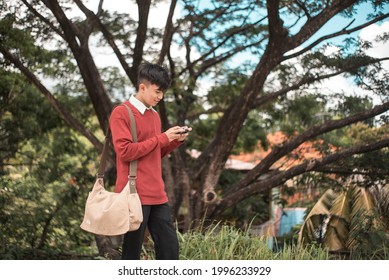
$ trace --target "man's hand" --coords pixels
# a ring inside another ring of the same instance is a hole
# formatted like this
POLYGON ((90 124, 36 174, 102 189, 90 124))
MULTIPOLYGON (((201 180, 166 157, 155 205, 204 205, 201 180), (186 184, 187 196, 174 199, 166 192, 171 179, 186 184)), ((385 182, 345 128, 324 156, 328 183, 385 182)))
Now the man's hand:
POLYGON ((165 133, 167 136, 170 142, 174 140, 183 141, 185 140, 192 128, 185 126, 179 127, 181 126, 176 126, 167 130, 165 133))

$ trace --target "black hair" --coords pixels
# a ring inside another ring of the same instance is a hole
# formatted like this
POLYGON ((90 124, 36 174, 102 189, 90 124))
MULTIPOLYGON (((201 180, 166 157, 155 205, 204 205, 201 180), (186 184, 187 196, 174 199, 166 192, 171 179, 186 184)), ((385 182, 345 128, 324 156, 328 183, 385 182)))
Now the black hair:
POLYGON ((137 89, 139 89, 139 84, 145 81, 158 86, 161 91, 165 91, 169 87, 171 83, 171 79, 167 70, 167 69, 162 66, 157 64, 147 63, 143 63, 138 67, 138 72, 137 89))

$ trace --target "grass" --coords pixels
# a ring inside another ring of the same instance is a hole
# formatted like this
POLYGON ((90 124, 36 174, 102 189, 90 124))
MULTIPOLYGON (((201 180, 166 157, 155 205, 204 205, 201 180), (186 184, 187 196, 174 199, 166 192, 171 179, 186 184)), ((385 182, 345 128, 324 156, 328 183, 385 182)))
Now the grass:
MULTIPOLYGON (((359 260, 389 260, 389 252, 388 247, 384 244, 375 247, 370 244, 367 249, 351 252, 338 252, 332 253, 317 244, 312 244, 300 245, 292 242, 284 243, 280 240, 276 240, 265 236, 261 237, 251 235, 249 230, 243 231, 234 227, 218 223, 208 227, 190 231, 183 234, 178 232, 178 236, 180 244, 180 259, 183 260, 342 260, 346 259, 359 260)), ((143 255, 143 259, 154 259, 152 241, 144 246, 143 255)))
MULTIPOLYGON (((178 233, 180 245, 180 259, 183 260, 325 260, 330 259, 329 252, 315 245, 303 246, 296 245, 282 246, 284 247, 273 250, 272 239, 267 237, 261 237, 253 236, 247 231, 243 231, 227 225, 222 225, 219 223, 202 230, 194 230, 184 234, 178 233)), ((148 249, 143 250, 143 259, 153 259, 152 246, 147 246, 148 249)))
MULTIPOLYGON (((316 244, 300 245, 293 243, 293 239, 277 240, 264 236, 260 237, 252 235, 249 230, 244 231, 222 223, 218 223, 208 227, 204 227, 184 233, 177 232, 180 245, 180 259, 183 260, 340 260, 344 259, 363 260, 389 260, 389 252, 387 244, 372 246, 372 244, 368 244, 360 250, 352 252, 343 252, 331 253, 316 244)), ((56 250, 34 251, 17 248, 11 248, 9 245, 8 255, 2 255, 0 259, 108 259, 104 257, 97 256, 96 246, 91 246, 86 248, 82 247, 76 252, 63 252, 56 250)), ((152 240, 150 240, 144 243, 141 259, 155 259, 152 240)))

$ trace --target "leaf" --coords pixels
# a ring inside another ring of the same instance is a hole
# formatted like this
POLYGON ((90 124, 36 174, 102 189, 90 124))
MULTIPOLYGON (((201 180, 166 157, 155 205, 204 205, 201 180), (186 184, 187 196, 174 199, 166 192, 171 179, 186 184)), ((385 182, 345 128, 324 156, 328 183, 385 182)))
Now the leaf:
POLYGON ((375 209, 374 201, 372 196, 370 192, 368 192, 366 188, 362 187, 358 187, 354 185, 351 189, 352 191, 352 199, 353 203, 352 212, 352 216, 355 216, 358 212, 363 211, 369 211, 375 209))
POLYGON ((344 219, 336 216, 332 216, 327 226, 327 230, 326 230, 324 242, 327 248, 331 251, 337 251, 346 249, 346 244, 349 235, 348 224, 344 219))
POLYGON ((349 200, 350 194, 350 190, 340 193, 339 196, 334 199, 333 204, 330 211, 331 215, 328 223, 324 241, 329 250, 334 251, 342 250, 346 249, 346 243, 348 239, 349 235, 350 213, 350 205, 349 200))
POLYGON ((320 236, 323 229, 324 223, 325 218, 329 216, 330 212, 331 206, 337 195, 332 189, 328 189, 321 197, 317 203, 314 206, 308 215, 300 231, 299 236, 299 242, 309 242, 316 241, 320 236))
POLYGON ((341 192, 339 196, 335 199, 331 208, 331 216, 333 216, 344 219, 348 224, 350 221, 350 213, 349 196, 350 198, 349 190, 348 190, 344 192, 341 192))
POLYGON ((355 249, 362 243, 367 241, 366 239, 370 232, 380 230, 384 230, 383 222, 379 220, 377 214, 374 200, 372 194, 364 187, 359 187, 354 185, 350 188, 352 196, 352 204, 351 221, 350 228, 349 239, 346 244, 348 249, 355 249))

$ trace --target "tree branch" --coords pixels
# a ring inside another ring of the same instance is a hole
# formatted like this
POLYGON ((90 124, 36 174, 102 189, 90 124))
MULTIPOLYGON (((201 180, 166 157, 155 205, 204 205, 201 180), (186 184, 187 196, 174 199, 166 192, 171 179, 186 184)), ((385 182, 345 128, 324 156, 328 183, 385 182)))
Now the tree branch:
POLYGON ((48 214, 48 217, 44 220, 44 224, 42 233, 39 239, 40 239, 38 246, 37 244, 37 249, 42 249, 44 246, 46 242, 49 231, 49 228, 53 220, 56 215, 61 209, 65 203, 62 200, 61 203, 57 202, 52 212, 48 214))
MULTIPOLYGON (((219 43, 203 55, 194 61, 193 60, 193 64, 197 64, 199 61, 203 61, 207 57, 213 53, 214 53, 219 49, 225 45, 227 41, 236 35, 249 30, 254 27, 254 26, 267 18, 267 16, 266 16, 252 24, 244 26, 237 28, 227 36, 219 43)), ((257 43, 262 42, 266 39, 268 38, 268 36, 264 36, 264 38, 257 43)), ((250 44, 250 46, 251 46, 256 44, 250 44)), ((244 48, 245 49, 248 47, 244 48)))
POLYGON ((97 11, 96 16, 98 17, 102 14, 103 10, 103 6, 102 8, 104 0, 99 0, 98 8, 97 11))
POLYGON ((279 40, 279 37, 284 37, 279 35, 285 32, 283 25, 283 22, 280 17, 279 12, 280 5, 279 7, 280 1, 278 0, 267 0, 266 2, 268 14, 269 25, 269 41, 272 41, 279 40))
POLYGON ((57 19, 62 28, 64 36, 63 38, 67 41, 71 48, 75 50, 79 48, 81 44, 85 43, 85 39, 80 31, 77 26, 70 21, 62 10, 57 1, 42 0, 42 1, 51 11, 57 19), (79 41, 76 40, 78 39, 79 41))
POLYGON ((328 155, 316 160, 305 161, 305 162, 273 176, 259 181, 231 192, 222 199, 210 213, 209 218, 216 217, 228 208, 245 199, 251 196, 262 192, 267 191, 284 183, 288 180, 294 177, 314 170, 352 155, 365 153, 381 149, 389 146, 389 138, 386 138, 373 143, 364 144, 356 146, 328 155))
POLYGON ((312 170, 314 171, 323 173, 334 174, 351 175, 376 176, 383 176, 383 175, 387 176, 389 171, 387 170, 373 170, 367 169, 361 170, 349 167, 349 168, 342 166, 323 166, 321 167, 317 167, 312 170))
MULTIPOLYGON (((220 18, 227 13, 228 9, 232 6, 232 1, 230 4, 225 7, 224 7, 217 12, 216 15, 212 16, 212 18, 210 19, 208 18, 205 24, 200 28, 199 28, 197 32, 193 32, 191 38, 189 38, 189 40, 192 39, 192 37, 200 35, 202 35, 204 31, 205 30, 220 18)), ((192 22, 196 22, 198 19, 194 15, 190 16, 192 22)))
POLYGON ((322 42, 329 39, 343 35, 352 33, 362 29, 372 24, 380 21, 385 19, 389 17, 389 14, 384 14, 364 24, 358 26, 354 28, 347 30, 348 25, 340 31, 324 36, 318 39, 312 43, 310 45, 299 51, 289 55, 283 57, 282 60, 283 61, 296 57, 310 50, 317 45, 322 42))
POLYGON ((166 22, 163 38, 162 43, 162 45, 158 61, 158 64, 162 64, 167 54, 169 48, 171 44, 174 29, 173 26, 173 18, 176 5, 177 1, 176 0, 172 0, 170 5, 169 12, 166 22))
MULTIPOLYGON (((173 24, 173 18, 177 0, 172 0, 170 5, 169 12, 166 22, 163 38, 162 43, 162 45, 158 60, 158 64, 162 64, 165 58, 169 51, 174 31, 173 24)), ((162 99, 159 103, 158 105, 162 124, 163 130, 167 130, 170 126, 167 111, 164 100, 162 99)))
POLYGON ((301 86, 311 84, 315 82, 327 79, 362 67, 372 64, 380 62, 389 60, 389 57, 383 57, 385 58, 373 59, 370 61, 362 61, 362 63, 357 65, 349 64, 345 67, 339 71, 327 74, 315 76, 305 76, 298 82, 292 85, 274 92, 266 94, 260 97, 254 102, 252 104, 251 108, 253 109, 263 105, 270 101, 275 99, 286 94, 291 91, 299 89, 301 86))
POLYGON ((56 33, 62 38, 65 39, 62 31, 52 24, 52 22, 46 18, 41 14, 31 5, 25 0, 22 0, 22 1, 27 8, 38 18, 47 25, 56 33))
POLYGON ((284 43, 283 50, 283 54, 287 51, 295 48, 299 46, 304 42, 310 38, 315 33, 328 21, 335 15, 353 5, 357 1, 353 0, 336 0, 331 2, 331 4, 324 9, 317 15, 307 20, 307 21, 303 26, 298 33, 293 36, 289 37, 284 43))
POLYGON ((133 77, 137 77, 138 68, 141 63, 143 58, 144 48, 145 43, 147 38, 147 26, 149 13, 151 2, 151 0, 136 0, 138 7, 138 17, 139 17, 134 50, 133 55, 133 60, 131 70, 133 77))
POLYGON ((190 113, 187 115, 187 119, 190 121, 193 121, 199 118, 199 116, 203 115, 207 115, 217 113, 223 113, 225 109, 222 108, 218 106, 214 107, 213 107, 207 110, 195 112, 190 113))
POLYGON ((297 0, 295 2, 298 7, 303 10, 304 13, 308 20, 312 17, 311 16, 307 8, 304 4, 303 4, 299 2, 301 1, 297 0))
POLYGON ((236 54, 242 51, 251 47, 256 46, 262 43, 266 38, 264 38, 259 41, 255 42, 251 44, 237 47, 231 50, 216 57, 214 57, 204 61, 201 66, 200 66, 198 71, 196 71, 195 76, 196 79, 202 75, 206 70, 215 65, 227 60, 236 54))
MULTIPOLYGON (((126 74, 133 84, 133 85, 137 85, 136 84, 137 77, 131 69, 126 60, 124 55, 121 52, 115 41, 113 36, 111 33, 101 21, 99 17, 85 6, 80 0, 73 0, 79 7, 86 17, 95 22, 97 26, 102 33, 109 46, 110 46, 118 59, 126 74)), ((99 5, 99 10, 101 10, 102 0, 99 5)))

